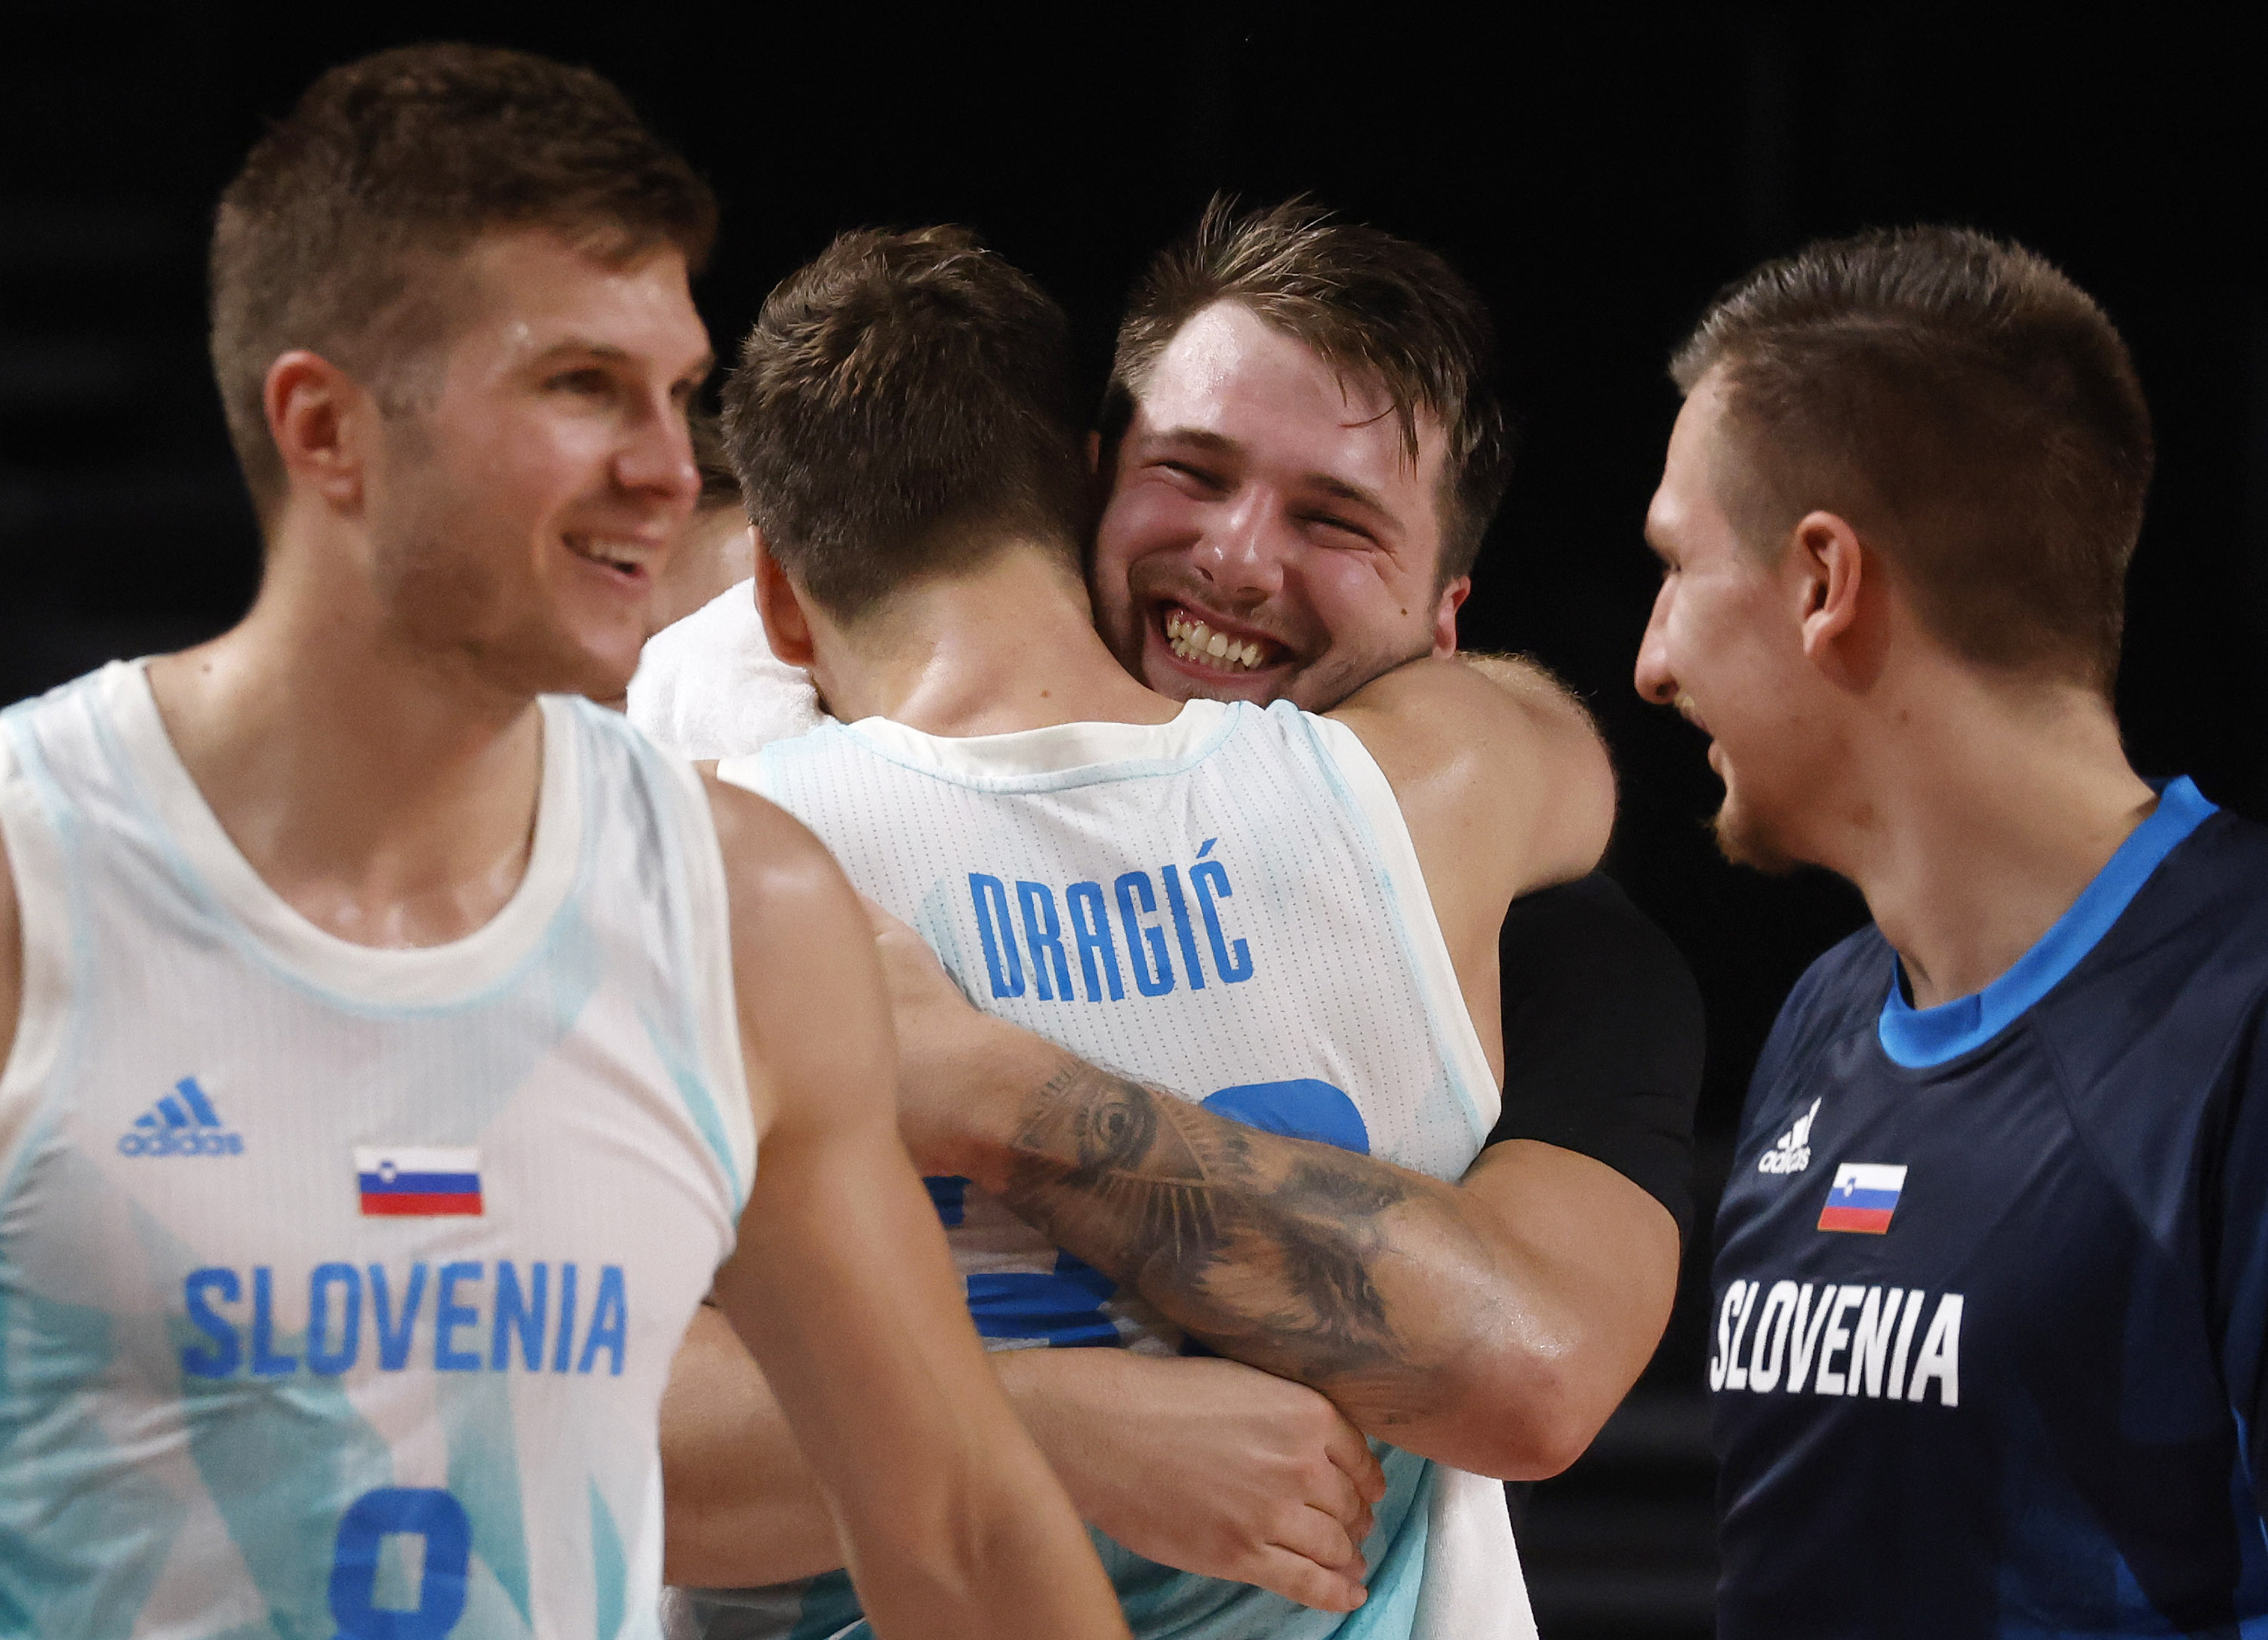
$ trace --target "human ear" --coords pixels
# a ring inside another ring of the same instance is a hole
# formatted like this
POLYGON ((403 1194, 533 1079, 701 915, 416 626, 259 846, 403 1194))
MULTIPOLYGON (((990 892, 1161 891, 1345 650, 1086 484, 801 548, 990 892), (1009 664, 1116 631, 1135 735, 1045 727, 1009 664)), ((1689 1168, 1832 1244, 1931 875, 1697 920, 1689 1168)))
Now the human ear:
POLYGON ((1469 576, 1460 576, 1443 586, 1433 615, 1433 656, 1454 655, 1458 645, 1456 618, 1458 610, 1469 594, 1471 584, 1469 576))
POLYGON ((749 533, 754 551, 754 589, 757 608, 773 655, 785 664, 807 670, 813 666, 814 650, 811 624, 791 578, 770 552, 761 529, 751 526, 749 533))
POLYGON ((1840 516, 1822 511, 1805 514, 1792 531, 1789 553, 1802 650, 1809 659, 1846 680, 1864 684, 1880 662, 1865 618, 1870 588, 1867 551, 1852 526, 1840 516))
POLYGON ((335 508, 352 511, 361 505, 367 451, 363 447, 371 401, 354 379, 320 355, 307 349, 292 349, 281 355, 270 364, 263 384, 263 405, 269 429, 290 482, 317 494, 335 508))

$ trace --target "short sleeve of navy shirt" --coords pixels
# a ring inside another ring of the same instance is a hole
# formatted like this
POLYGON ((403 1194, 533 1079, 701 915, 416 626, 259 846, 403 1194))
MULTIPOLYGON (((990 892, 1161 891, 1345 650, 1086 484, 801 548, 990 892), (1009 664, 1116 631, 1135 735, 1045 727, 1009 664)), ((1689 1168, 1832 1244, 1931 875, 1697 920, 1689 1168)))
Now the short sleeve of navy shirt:
POLYGON ((2165 786, 2157 807, 2043 939, 1983 993, 1926 1011, 1908 1005, 1891 948, 1869 927, 1821 958, 1787 1001, 1755 1075, 1718 1227, 1710 1371, 1724 1557, 1718 1630, 1722 1636, 2268 1636, 2268 1538, 2263 1527, 2264 1333, 2268 1333, 2268 1063, 2262 1035, 2268 983, 2268 831, 2215 810, 2185 778, 2165 786))

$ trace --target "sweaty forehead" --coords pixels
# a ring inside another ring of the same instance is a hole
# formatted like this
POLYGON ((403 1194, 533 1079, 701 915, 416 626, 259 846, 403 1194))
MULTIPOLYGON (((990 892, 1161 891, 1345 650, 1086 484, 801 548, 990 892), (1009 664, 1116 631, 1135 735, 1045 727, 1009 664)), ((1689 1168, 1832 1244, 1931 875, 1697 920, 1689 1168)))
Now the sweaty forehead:
POLYGON ((1410 470, 1390 399, 1377 385, 1349 380, 1307 344, 1271 326, 1239 303, 1225 299, 1197 313, 1179 330, 1156 358, 1139 394, 1139 417, 1152 433, 1192 432, 1230 440, 1256 460, 1331 474, 1378 492, 1424 485, 1440 466, 1442 439, 1429 418, 1420 417, 1420 471, 1410 470))
POLYGON ((663 371, 698 364, 707 357, 706 335, 690 299, 682 255, 666 245, 628 259, 604 256, 541 229, 488 233, 468 249, 451 273, 452 316, 464 331, 484 335, 515 355, 540 354, 568 344, 642 357, 663 371))

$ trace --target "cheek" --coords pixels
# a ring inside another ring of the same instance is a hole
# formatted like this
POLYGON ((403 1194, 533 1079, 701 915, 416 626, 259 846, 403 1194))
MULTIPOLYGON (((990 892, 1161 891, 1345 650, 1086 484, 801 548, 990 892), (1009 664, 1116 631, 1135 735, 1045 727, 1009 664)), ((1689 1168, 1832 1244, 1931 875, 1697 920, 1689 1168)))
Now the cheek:
POLYGON ((1192 554, 1201 540, 1201 522, 1192 506, 1181 497, 1161 493, 1155 486, 1142 486, 1113 500, 1098 526, 1092 563, 1092 578, 1098 607, 1107 614, 1127 610, 1134 596, 1184 582, 1189 574, 1192 554))
POLYGON ((1380 569, 1379 561, 1361 554, 1310 549, 1287 561, 1312 612, 1329 634, 1332 648, 1398 653, 1429 643, 1433 624, 1434 602, 1428 582, 1380 569))

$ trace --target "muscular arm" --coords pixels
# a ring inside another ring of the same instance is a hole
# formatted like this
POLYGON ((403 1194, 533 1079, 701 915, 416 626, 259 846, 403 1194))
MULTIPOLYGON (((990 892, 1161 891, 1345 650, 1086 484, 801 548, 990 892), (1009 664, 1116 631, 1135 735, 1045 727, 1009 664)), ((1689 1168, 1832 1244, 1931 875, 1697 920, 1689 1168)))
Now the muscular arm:
POLYGON ((809 834, 762 799, 712 784, 709 790, 726 869, 735 989, 761 1158, 735 1251, 716 1276, 718 1304, 763 1370, 843 1541, 853 1581, 879 1634, 1124 1636, 1116 1600, 1058 1483, 1008 1407, 964 1313, 939 1222, 896 1136, 892 1035, 867 928, 846 882, 809 834))
MULTIPOLYGON (((1328 1401, 1306 1388, 1229 1361, 1153 1358, 1108 1349, 1005 1350, 990 1357, 1014 1408, 1064 1482, 1081 1516, 1138 1553, 1183 1570, 1259 1585, 1308 1606, 1348 1611, 1363 1601, 1361 1546, 1385 1482, 1366 1443, 1328 1401)), ((662 1413, 667 1580, 691 1587, 747 1586, 808 1577, 838 1567, 843 1560, 816 1484, 759 1369, 719 1314, 706 1306, 697 1314, 675 1361, 662 1413)))
POLYGON ((985 1068, 984 1114, 968 1126, 948 1165, 996 1195, 1057 1243, 1129 1286, 1224 1354, 1316 1387, 1366 1433, 1471 1470, 1521 1480, 1554 1474, 1579 1454, 1645 1364, 1663 1325, 1675 1282, 1677 1231, 1663 1208, 1602 1164, 1556 1147, 1520 1141, 1493 1147, 1454 1185, 1324 1144, 1260 1132, 1086 1063, 1037 1037, 969 1011, 958 1056, 985 1068))
MULTIPOLYGON (((1677 1226, 1661 1203, 1609 1166, 1572 1151, 1522 1139, 1493 1146, 1454 1185, 1322 1144, 1258 1132, 1080 1061, 1037 1038, 969 1011, 910 933, 885 932, 897 1019, 912 1061, 901 1085, 902 1117, 925 1166, 970 1176, 1056 1242, 1114 1276, 1224 1353, 1322 1389, 1366 1432, 1467 1468, 1516 1479, 1553 1474, 1580 1452, 1644 1365, 1666 1320, 1677 1266, 1677 1226)), ((1497 932, 1512 895, 1587 871, 1611 823, 1612 781, 1594 735, 1560 695, 1529 702, 1454 661, 1423 661, 1369 686, 1335 715, 1357 732, 1395 788, 1483 1044, 1500 1073, 1497 932)))

